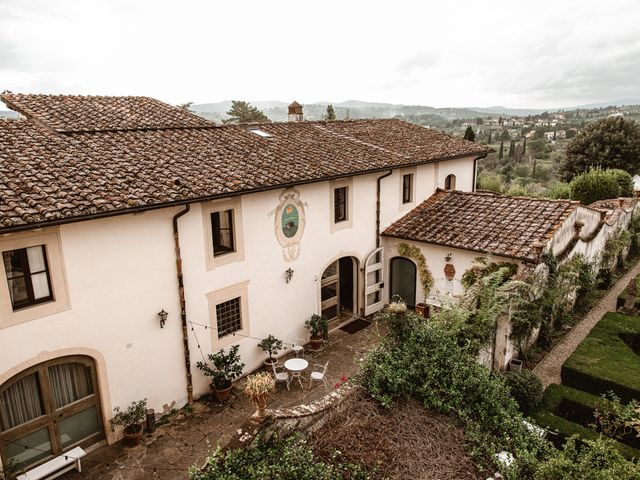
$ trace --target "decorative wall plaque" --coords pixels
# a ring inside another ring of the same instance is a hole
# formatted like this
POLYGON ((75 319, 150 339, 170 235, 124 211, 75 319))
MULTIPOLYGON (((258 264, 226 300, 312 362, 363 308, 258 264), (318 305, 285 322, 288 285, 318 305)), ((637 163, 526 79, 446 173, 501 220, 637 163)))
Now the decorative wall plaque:
POLYGON ((304 205, 299 199, 299 192, 292 188, 282 192, 280 196, 280 202, 275 211, 274 225, 276 237, 278 241, 283 248, 283 255, 286 261, 292 261, 298 258, 300 247, 300 241, 304 231, 305 223, 305 216, 304 205))

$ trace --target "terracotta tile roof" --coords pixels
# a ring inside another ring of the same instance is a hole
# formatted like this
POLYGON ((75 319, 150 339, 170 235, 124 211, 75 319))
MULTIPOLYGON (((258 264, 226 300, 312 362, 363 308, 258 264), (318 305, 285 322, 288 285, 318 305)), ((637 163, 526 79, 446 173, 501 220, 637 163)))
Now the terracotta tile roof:
POLYGON ((436 193, 385 230, 382 235, 486 253, 529 261, 537 261, 541 249, 534 247, 545 245, 555 232, 579 204, 568 200, 555 200, 507 196, 489 193, 469 193, 437 189, 436 193))
MULTIPOLYGON (((37 120, 0 120, 0 232, 42 224, 82 219, 92 216, 108 215, 138 208, 153 208, 239 193, 279 187, 377 171, 441 159, 477 155, 489 151, 485 146, 450 137, 442 133, 396 120, 362 120, 343 122, 302 122, 182 128, 123 129, 127 122, 114 114, 105 115, 112 130, 87 132, 57 132, 43 125, 49 118, 39 114, 37 120), (272 136, 265 139, 249 130, 257 126, 272 136)), ((151 119, 137 118, 138 125, 162 124, 160 114, 153 114, 151 119)), ((80 115, 62 128, 92 123, 80 115)), ((178 110, 158 102, 161 110, 178 110)), ((179 109, 176 118, 184 113, 179 109)))
POLYGON ((212 127, 214 124, 205 119, 183 109, 176 108, 149 97, 122 96, 118 97, 100 96, 2 94, 1 98, 8 107, 37 122, 59 132, 88 132, 122 130, 212 127))

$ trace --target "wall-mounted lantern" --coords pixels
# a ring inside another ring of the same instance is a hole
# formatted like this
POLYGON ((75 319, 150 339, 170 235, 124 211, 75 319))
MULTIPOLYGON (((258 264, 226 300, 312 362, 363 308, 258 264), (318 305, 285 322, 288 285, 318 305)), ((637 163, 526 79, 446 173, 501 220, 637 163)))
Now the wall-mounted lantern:
POLYGON ((168 316, 168 312, 164 311, 164 309, 163 309, 157 314, 160 320, 160 327, 163 329, 166 322, 168 316))
POLYGON ((294 271, 290 268, 288 268, 285 272, 285 280, 288 285, 292 279, 294 271))

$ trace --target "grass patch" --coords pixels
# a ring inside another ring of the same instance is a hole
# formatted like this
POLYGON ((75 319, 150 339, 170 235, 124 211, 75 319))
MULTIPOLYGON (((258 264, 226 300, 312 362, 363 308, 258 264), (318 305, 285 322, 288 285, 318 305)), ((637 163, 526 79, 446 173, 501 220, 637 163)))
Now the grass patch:
POLYGON ((608 313, 603 317, 569 358, 562 367, 561 376, 563 384, 578 389, 597 395, 613 390, 625 403, 635 398, 640 400, 640 357, 632 347, 640 334, 640 318, 614 313, 608 313))

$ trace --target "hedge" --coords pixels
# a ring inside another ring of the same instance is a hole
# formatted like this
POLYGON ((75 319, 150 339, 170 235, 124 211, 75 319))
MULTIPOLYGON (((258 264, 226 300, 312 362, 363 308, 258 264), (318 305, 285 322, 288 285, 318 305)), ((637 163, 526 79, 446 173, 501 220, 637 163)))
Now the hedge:
POLYGON ((561 372, 562 384, 597 395, 613 390, 625 403, 635 398, 640 400, 640 356, 632 350, 631 345, 637 345, 640 340, 635 340, 640 334, 640 318, 614 313, 607 313, 599 322, 563 365, 561 372))
MULTIPOLYGON (((582 440, 594 440, 600 437, 600 434, 593 430, 554 414, 551 412, 544 410, 530 416, 538 425, 554 433, 547 435, 547 438, 560 448, 569 437, 576 435, 582 440)), ((614 441, 615 448, 626 458, 630 460, 636 459, 640 459, 640 450, 636 449, 617 441, 614 441)))
POLYGON ((552 384, 545 390, 542 403, 542 408, 573 422, 586 426, 594 421, 594 406, 599 397, 595 395, 562 385, 552 384))

